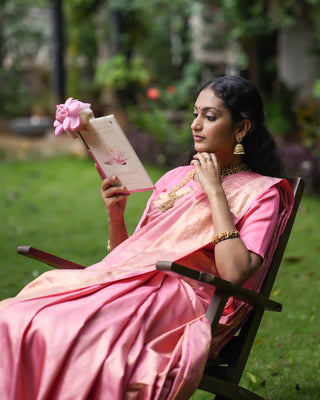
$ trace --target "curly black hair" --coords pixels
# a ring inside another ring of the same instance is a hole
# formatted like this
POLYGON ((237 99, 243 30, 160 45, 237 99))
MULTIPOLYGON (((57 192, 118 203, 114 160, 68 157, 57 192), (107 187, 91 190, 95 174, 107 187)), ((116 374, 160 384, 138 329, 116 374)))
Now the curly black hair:
MULTIPOLYGON (((251 123, 251 127, 245 136, 242 141, 245 150, 244 161, 250 170, 265 175, 277 177, 283 176, 283 167, 282 162, 278 153, 276 144, 271 134, 264 124, 265 119, 263 102, 262 98, 254 84, 244 78, 237 76, 222 76, 209 81, 200 89, 199 93, 205 89, 209 88, 213 90, 216 96, 220 98, 223 102, 225 107, 230 111, 233 123, 238 125, 243 119, 248 119, 251 123)), ((191 152, 190 160, 195 153, 191 152)))

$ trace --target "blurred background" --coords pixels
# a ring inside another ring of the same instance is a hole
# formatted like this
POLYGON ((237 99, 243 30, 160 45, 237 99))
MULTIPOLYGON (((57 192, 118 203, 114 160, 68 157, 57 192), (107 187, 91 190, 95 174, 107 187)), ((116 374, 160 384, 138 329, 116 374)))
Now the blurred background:
MULTIPOLYGON (((91 104, 96 116, 112 113, 116 115, 143 161, 163 165, 174 165, 179 155, 190 147, 190 124, 193 101, 199 85, 216 76, 226 74, 238 74, 254 82, 260 90, 264 99, 268 127, 275 135, 290 175, 299 175, 305 178, 308 191, 320 193, 319 147, 320 122, 320 2, 316 0, 215 0, 32 0, 1 0, 0 10, 0 160, 23 155, 30 148, 39 150, 46 139, 45 152, 50 154, 66 147, 65 142, 55 142, 52 137, 52 123, 55 112, 55 105, 63 102, 70 96, 91 104)), ((73 142, 73 152, 82 151, 73 142)))

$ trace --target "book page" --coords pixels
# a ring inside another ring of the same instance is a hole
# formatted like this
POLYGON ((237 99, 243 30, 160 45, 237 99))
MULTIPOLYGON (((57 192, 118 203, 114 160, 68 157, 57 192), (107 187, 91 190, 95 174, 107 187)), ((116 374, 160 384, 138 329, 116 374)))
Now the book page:
POLYGON ((131 192, 149 190, 153 189, 154 185, 152 181, 144 167, 130 143, 113 114, 98 118, 94 118, 88 121, 86 129, 80 130, 80 135, 93 158, 99 166, 105 177, 110 177, 114 175, 118 176, 122 184, 131 192))

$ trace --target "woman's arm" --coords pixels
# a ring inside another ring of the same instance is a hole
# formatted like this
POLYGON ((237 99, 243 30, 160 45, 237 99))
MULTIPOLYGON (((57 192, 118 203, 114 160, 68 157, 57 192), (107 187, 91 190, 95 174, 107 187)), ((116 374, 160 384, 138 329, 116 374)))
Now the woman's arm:
MULTIPOLYGON (((236 229, 231 215, 226 197, 220 181, 219 167, 215 155, 207 153, 200 153, 195 156, 196 160, 191 162, 195 167, 197 178, 207 196, 211 206, 212 212, 212 219, 215 234, 232 231, 236 229), (212 161, 206 159, 210 156, 212 161)), ((215 265, 221 277, 236 284, 242 284, 256 271, 261 264, 262 258, 253 252, 249 252, 239 236, 235 238, 224 240, 215 245, 215 265)))
MULTIPOLYGON (((115 248, 117 246, 129 237, 124 218, 124 214, 127 200, 127 198, 130 194, 124 186, 120 186, 120 183, 118 177, 114 176, 110 178, 103 179, 101 186, 101 194, 103 201, 104 201, 108 216, 109 234, 110 245, 111 249, 115 248)), ((101 178, 102 177, 98 168, 97 168, 101 178)))

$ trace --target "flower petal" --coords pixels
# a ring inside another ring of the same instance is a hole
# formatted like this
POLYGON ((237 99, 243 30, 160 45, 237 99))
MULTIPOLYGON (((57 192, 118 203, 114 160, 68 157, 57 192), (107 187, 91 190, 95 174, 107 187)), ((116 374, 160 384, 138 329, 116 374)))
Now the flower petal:
POLYGON ((69 117, 70 122, 69 126, 69 130, 73 131, 77 130, 80 124, 80 120, 79 115, 73 116, 73 115, 69 117))
POLYGON ((83 109, 90 108, 91 106, 91 104, 89 103, 78 102, 80 103, 80 110, 85 110, 83 109))
POLYGON ((70 104, 73 100, 73 99, 74 98, 70 97, 66 100, 65 104, 68 108, 70 104))
POLYGON ((70 122, 70 118, 68 117, 66 117, 62 124, 63 126, 64 131, 65 131, 69 130, 70 122))
POLYGON ((79 106, 78 101, 75 100, 69 105, 68 110, 69 114, 78 113, 79 111, 79 106))
POLYGON ((63 132, 63 128, 62 125, 60 125, 56 127, 55 130, 55 135, 58 136, 63 132))

